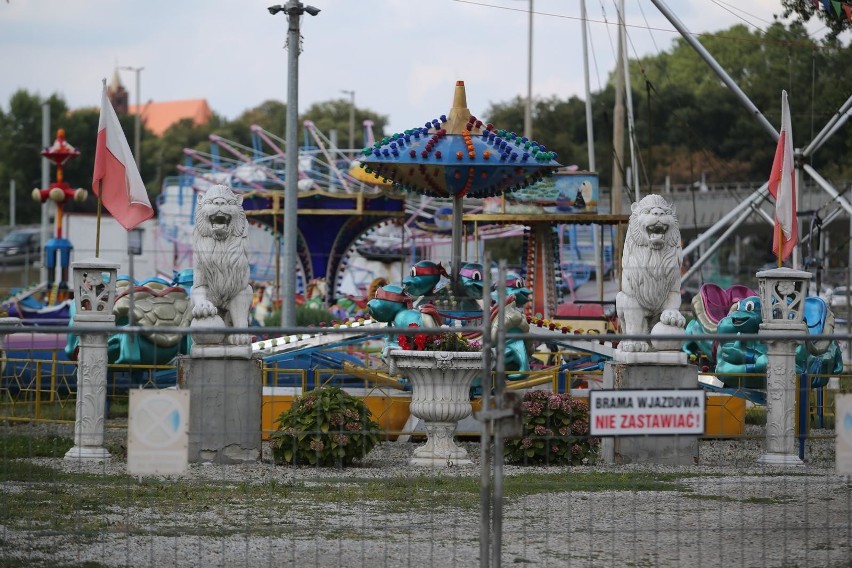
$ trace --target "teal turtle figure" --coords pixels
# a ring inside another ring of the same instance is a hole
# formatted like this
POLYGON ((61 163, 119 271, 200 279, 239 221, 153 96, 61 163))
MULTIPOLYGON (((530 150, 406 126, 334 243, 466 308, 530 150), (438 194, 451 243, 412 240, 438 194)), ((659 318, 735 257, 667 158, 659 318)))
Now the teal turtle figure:
MULTIPOLYGON (((524 279, 520 275, 513 271, 507 271, 505 279, 503 283, 506 289, 506 297, 514 296, 516 308, 521 309, 529 302, 532 292, 525 285, 524 279)), ((495 303, 498 299, 498 289, 499 283, 496 281, 492 287, 491 298, 495 303)))
POLYGON ((412 266, 409 276, 405 277, 402 282, 403 290, 410 296, 414 298, 432 295, 442 276, 446 277, 448 275, 444 267, 439 263, 435 263, 428 260, 421 260, 412 266))
MULTIPOLYGON (((765 375, 768 361, 766 344, 756 341, 745 341, 735 340, 720 342, 716 356, 716 373, 727 374, 718 378, 727 386, 760 389, 765 388, 765 375)), ((761 321, 761 299, 757 296, 751 296, 738 301, 733 305, 728 315, 719 322, 717 330, 719 334, 758 334, 761 321)))
POLYGON ((464 324, 479 318, 483 308, 481 301, 484 293, 482 278, 484 269, 480 263, 464 263, 460 267, 458 281, 440 288, 431 299, 435 305, 441 308, 446 316, 451 319, 458 316, 464 324))
MULTIPOLYGON (((721 375, 717 378, 728 388, 765 389, 768 360, 766 345, 759 341, 745 341, 737 339, 720 341, 692 340, 684 345, 684 350, 706 360, 711 364, 715 363, 715 372, 721 375)), ((842 372, 843 365, 841 351, 836 341, 806 341, 798 345, 795 352, 796 372, 810 376, 810 386, 815 389, 826 385, 830 375, 842 372)), ((759 333, 761 321, 761 299, 757 296, 749 296, 734 303, 728 314, 718 322, 716 333, 727 335, 754 334, 759 333)), ((805 299, 803 318, 810 335, 832 334, 834 330, 834 317, 822 297, 810 296, 805 299)), ((687 334, 699 335, 707 333, 696 318, 687 328, 687 334)))
POLYGON ((398 313, 403 310, 411 307, 411 298, 405 294, 403 288, 394 284, 388 284, 377 289, 374 298, 368 301, 367 306, 370 315, 377 321, 391 324, 398 313))
MULTIPOLYGON (((437 327, 437 322, 430 309, 425 306, 419 309, 412 308, 412 301, 401 286, 394 284, 389 284, 379 288, 376 292, 375 297, 366 304, 370 314, 375 320, 386 323, 391 327, 399 328, 418 327, 437 327)), ((382 352, 382 356, 386 357, 388 350, 401 348, 396 335, 388 334, 382 352)))
POLYGON ((464 292, 465 297, 478 300, 483 298, 483 275, 484 269, 481 263, 466 263, 461 266, 459 273, 459 278, 461 286, 464 292))
MULTIPOLYGON (((504 320, 508 334, 529 332, 529 324, 522 310, 524 306, 530 300, 531 292, 525 285, 524 279, 514 271, 508 271, 502 284, 505 288, 505 304, 502 309, 504 313, 504 320)), ((527 374, 530 370, 529 359, 532 352, 532 341, 518 338, 507 338, 505 349, 505 366, 508 380, 517 380, 528 378, 527 374)), ((491 298, 496 307, 498 301, 500 282, 495 282, 492 287, 491 298)), ((496 331, 496 327, 492 327, 492 333, 496 331)))

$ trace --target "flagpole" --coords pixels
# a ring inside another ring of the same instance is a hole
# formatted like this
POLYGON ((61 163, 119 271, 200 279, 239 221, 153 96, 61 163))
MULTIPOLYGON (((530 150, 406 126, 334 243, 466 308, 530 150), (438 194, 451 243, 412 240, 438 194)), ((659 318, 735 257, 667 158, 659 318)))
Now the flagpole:
POLYGON ((103 182, 101 178, 98 184, 98 198, 97 202, 96 225, 96 234, 95 253, 95 257, 99 257, 99 248, 100 236, 101 220, 102 198, 103 182))
POLYGON ((782 256, 783 250, 783 242, 782 238, 783 236, 782 229, 780 224, 776 224, 776 237, 778 244, 777 261, 777 265, 780 269, 783 265, 783 260, 782 256))
MULTIPOLYGON (((99 253, 100 234, 101 222, 102 199, 103 189, 103 179, 102 177, 98 180, 96 226, 95 258, 99 258, 99 253)), ((102 79, 102 88, 105 92, 107 87, 105 76, 102 79)), ((103 114, 103 100, 102 100, 99 123, 99 132, 100 130, 100 120, 102 120, 103 114)), ((138 108, 136 112, 140 112, 138 108)), ((96 158, 97 156, 97 150, 96 152, 96 158)))

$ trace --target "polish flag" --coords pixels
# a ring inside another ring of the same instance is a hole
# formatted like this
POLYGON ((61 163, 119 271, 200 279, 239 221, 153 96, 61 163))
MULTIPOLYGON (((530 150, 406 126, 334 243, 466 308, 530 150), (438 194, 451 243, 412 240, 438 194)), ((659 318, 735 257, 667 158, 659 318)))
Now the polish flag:
POLYGON ((782 91, 782 121, 780 134, 769 180, 769 191, 775 199, 775 226, 772 251, 783 261, 789 257, 796 245, 798 237, 794 150, 789 105, 786 91, 782 91))
POLYGON ((101 197, 103 205, 124 228, 129 231, 155 214, 149 200, 147 192, 116 114, 107 95, 106 83, 104 84, 98 129, 98 133, 93 178, 93 192, 101 197))

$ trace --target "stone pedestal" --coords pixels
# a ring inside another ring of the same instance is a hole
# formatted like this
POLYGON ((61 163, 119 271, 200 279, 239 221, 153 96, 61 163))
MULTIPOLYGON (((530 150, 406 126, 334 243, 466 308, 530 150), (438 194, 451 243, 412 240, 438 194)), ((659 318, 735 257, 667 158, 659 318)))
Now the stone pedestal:
MULTIPOLYGON (((65 460, 100 461, 108 461, 112 456, 103 446, 104 439, 107 380, 107 336, 104 332, 92 333, 85 333, 85 325, 77 322, 74 327, 79 332, 79 342, 74 439, 74 445, 65 455, 65 460)), ((114 318, 110 315, 104 317, 104 324, 113 322, 114 318)))
MULTIPOLYGON (((656 436, 636 436, 602 439, 600 458, 605 463, 625 464, 634 463, 649 463, 671 465, 692 465, 698 462, 698 436, 654 435, 656 436)), ((601 389, 698 389, 698 370, 695 366, 683 364, 646 364, 606 362, 601 389)))
POLYGON ((72 271, 75 309, 72 327, 79 337, 74 445, 65 455, 65 460, 98 461, 108 461, 112 456, 103 446, 105 422, 108 356, 107 351, 108 334, 103 328, 113 326, 115 321, 113 313, 118 264, 104 261, 100 257, 72 263, 72 271))
POLYGON ((773 322, 760 324, 760 334, 767 346, 767 383, 765 451, 758 459, 758 463, 769 465, 799 466, 804 464, 799 457, 795 424, 797 379, 795 359, 796 342, 789 339, 790 334, 807 334, 807 326, 802 323, 773 322))
POLYGON ((790 336, 800 335, 803 341, 808 336, 808 329, 804 321, 806 290, 811 274, 807 272, 782 267, 757 273, 761 302, 762 322, 758 333, 767 346, 767 417, 765 443, 765 453, 758 459, 758 463, 770 465, 799 466, 804 464, 797 453, 795 427, 795 414, 797 377, 795 359, 796 340, 790 336))
POLYGON ((257 359, 216 359, 192 357, 181 357, 179 361, 179 380, 182 388, 189 389, 190 395, 189 462, 214 463, 221 464, 255 462, 261 458, 261 426, 262 380, 261 361, 257 359))

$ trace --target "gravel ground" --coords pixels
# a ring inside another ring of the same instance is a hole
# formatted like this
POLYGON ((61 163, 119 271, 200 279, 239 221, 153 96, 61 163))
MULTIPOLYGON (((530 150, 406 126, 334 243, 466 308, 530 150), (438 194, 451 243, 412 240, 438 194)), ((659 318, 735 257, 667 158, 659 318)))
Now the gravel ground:
MULTIPOLYGON (((744 439, 700 441, 700 463, 693 466, 597 466, 574 468, 505 466, 506 476, 545 472, 552 487, 509 498, 503 504, 502 562, 547 566, 852 566, 852 492, 847 478, 835 474, 833 431, 814 431, 807 445, 805 467, 782 469, 755 464, 763 445, 763 428, 749 426, 744 439), (636 489, 571 491, 560 489, 559 479, 581 472, 603 474, 634 472, 681 475, 674 490, 644 491, 636 489)), ((343 470, 275 466, 268 462, 227 466, 192 465, 180 480, 191 488, 216 483, 276 484, 267 497, 248 506, 230 501, 199 504, 193 511, 162 512, 161 507, 125 507, 107 511, 76 510, 69 513, 98 517, 105 528, 87 536, 35 526, 28 531, 0 526, 0 565, 190 566, 476 566, 479 562, 479 512, 448 501, 436 485, 433 506, 414 510, 390 506, 381 500, 355 507, 352 496, 366 480, 385 480, 389 487, 412 480, 480 477, 479 443, 463 442, 474 464, 432 471, 406 464, 416 444, 381 442, 359 466, 343 470), (303 503, 284 512, 285 488, 295 484, 314 485, 329 492, 321 503, 303 503), (162 536, 169 527, 193 527, 177 535, 162 536)), ((85 466, 46 458, 31 461, 67 471, 121 475, 127 471, 123 460, 85 466)), ((51 432, 69 435, 68 425, 22 425, 34 434, 51 432)), ((109 429, 108 443, 119 444, 127 432, 122 429, 109 429)), ((0 484, 1 495, 23 490, 22 484, 0 484)), ((92 491, 92 486, 75 489, 63 484, 62 491, 92 491)), ((127 477, 129 489, 138 481, 127 477)))

